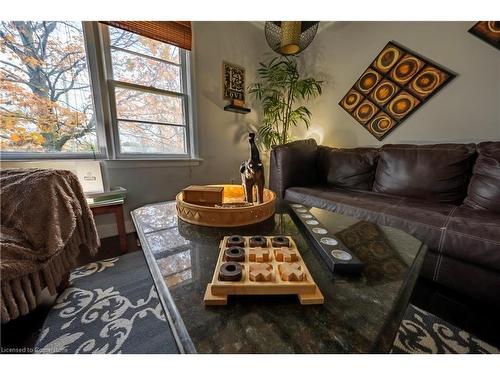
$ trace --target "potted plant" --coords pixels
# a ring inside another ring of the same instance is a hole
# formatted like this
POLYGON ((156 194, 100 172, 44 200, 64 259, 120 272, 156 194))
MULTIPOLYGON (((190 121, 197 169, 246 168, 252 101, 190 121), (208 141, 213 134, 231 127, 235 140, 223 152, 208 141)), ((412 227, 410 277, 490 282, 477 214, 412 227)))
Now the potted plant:
POLYGON ((306 101, 321 95, 323 81, 319 81, 313 78, 302 78, 298 70, 296 57, 275 57, 267 63, 261 63, 258 70, 259 82, 250 85, 249 91, 263 106, 263 122, 258 131, 260 141, 268 150, 277 145, 288 143, 291 139, 290 131, 292 126, 296 127, 301 124, 308 128, 310 124, 311 113, 307 107, 296 103, 306 101))

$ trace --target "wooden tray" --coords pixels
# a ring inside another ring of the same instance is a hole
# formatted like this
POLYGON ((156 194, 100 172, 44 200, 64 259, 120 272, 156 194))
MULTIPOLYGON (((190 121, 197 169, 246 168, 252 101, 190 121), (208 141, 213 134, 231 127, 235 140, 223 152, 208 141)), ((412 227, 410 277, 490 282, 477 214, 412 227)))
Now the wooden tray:
MULTIPOLYGON (((183 194, 181 191, 176 197, 176 207, 178 217, 184 221, 193 224, 212 227, 235 227, 258 223, 267 219, 274 215, 275 209, 276 194, 268 189, 264 189, 264 203, 251 205, 246 207, 219 207, 203 205, 199 205, 185 202, 183 198, 183 194)), ((244 202, 244 193, 242 185, 209 185, 212 186, 219 186, 224 188, 223 199, 223 203, 228 204, 236 204, 244 202)))
POLYGON ((307 268, 294 241, 291 237, 286 236, 290 242, 289 249, 296 253, 297 258, 294 262, 278 261, 276 258, 276 252, 279 252, 282 248, 271 246, 271 236, 264 236, 267 240, 267 248, 251 248, 249 245, 250 236, 244 236, 245 244, 245 260, 240 263, 243 269, 241 281, 223 281, 219 280, 219 270, 224 261, 224 252, 228 248, 227 241, 230 236, 226 236, 220 243, 220 251, 213 277, 212 282, 207 285, 204 301, 206 305, 227 305, 227 295, 280 295, 297 294, 301 304, 323 304, 324 300, 323 296, 307 268), (272 281, 251 281, 249 275, 251 265, 257 263, 269 263, 272 267, 272 281), (280 270, 280 266, 293 263, 298 264, 305 275, 305 280, 301 281, 287 281, 283 280, 280 270), (269 249, 269 260, 265 262, 251 262, 249 259, 251 249, 269 249))

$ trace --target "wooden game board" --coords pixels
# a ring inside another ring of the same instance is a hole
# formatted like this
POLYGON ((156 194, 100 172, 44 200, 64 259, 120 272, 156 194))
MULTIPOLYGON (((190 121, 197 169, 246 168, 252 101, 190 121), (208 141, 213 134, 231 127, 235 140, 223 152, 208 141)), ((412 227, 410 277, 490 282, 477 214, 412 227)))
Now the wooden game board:
POLYGON ((272 236, 261 236, 267 239, 267 247, 250 247, 250 236, 242 236, 244 240, 244 261, 237 262, 242 266, 241 279, 238 281, 220 281, 219 276, 221 266, 226 263, 225 252, 230 246, 227 245, 228 239, 233 236, 227 236, 220 242, 220 251, 213 277, 212 282, 207 285, 204 301, 206 305, 227 305, 227 295, 276 295, 297 294, 301 304, 323 304, 324 300, 323 296, 308 270, 292 237, 286 236, 289 241, 289 247, 272 247, 272 236))

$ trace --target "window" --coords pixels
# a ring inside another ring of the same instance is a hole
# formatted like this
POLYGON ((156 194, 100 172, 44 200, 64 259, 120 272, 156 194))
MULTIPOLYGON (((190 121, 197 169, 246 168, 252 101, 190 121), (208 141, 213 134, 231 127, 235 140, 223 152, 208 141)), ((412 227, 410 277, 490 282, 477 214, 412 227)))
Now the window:
POLYGON ((117 28, 93 22, 0 22, 0 149, 2 158, 10 159, 67 158, 136 158, 187 159, 193 155, 191 101, 189 58, 189 51, 117 28))
POLYGON ((74 156, 78 153, 86 154, 99 152, 96 130, 97 115, 94 106, 86 53, 83 27, 81 22, 0 22, 0 146, 3 154, 69 154, 74 156))
POLYGON ((107 73, 113 117, 115 144, 118 157, 154 157, 189 156, 189 101, 187 57, 188 52, 175 46, 157 41, 110 26, 102 26, 105 42, 110 44, 105 48, 107 59, 107 73))

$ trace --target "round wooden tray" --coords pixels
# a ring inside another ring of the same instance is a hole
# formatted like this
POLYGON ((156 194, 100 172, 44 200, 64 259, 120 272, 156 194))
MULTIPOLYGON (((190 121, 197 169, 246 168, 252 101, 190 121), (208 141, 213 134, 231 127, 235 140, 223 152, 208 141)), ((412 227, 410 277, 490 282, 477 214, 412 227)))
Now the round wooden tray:
MULTIPOLYGON (((276 194, 268 189, 264 189, 264 203, 246 207, 226 207, 222 208, 209 206, 205 206, 188 203, 183 200, 183 194, 181 191, 176 197, 176 205, 178 217, 187 222, 193 224, 212 227, 235 227, 258 223, 271 217, 275 211, 276 194)), ((213 186, 223 186, 224 190, 223 203, 235 203, 244 202, 244 191, 242 185, 210 185, 213 186)))

